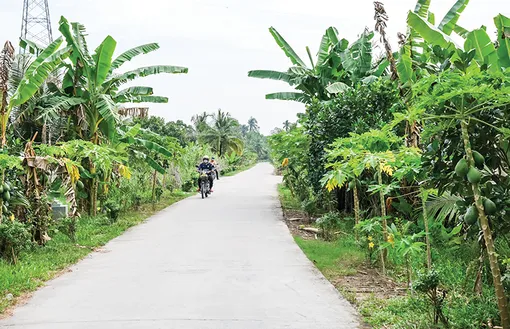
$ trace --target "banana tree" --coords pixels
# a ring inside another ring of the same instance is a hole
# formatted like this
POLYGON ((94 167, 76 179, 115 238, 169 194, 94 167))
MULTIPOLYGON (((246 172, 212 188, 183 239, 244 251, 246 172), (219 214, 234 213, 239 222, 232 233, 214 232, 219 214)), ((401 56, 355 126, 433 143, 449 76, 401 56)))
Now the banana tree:
POLYGON ((13 109, 27 102, 41 87, 52 72, 56 70, 69 55, 69 48, 60 49, 63 39, 59 38, 42 51, 39 55, 28 67, 21 81, 13 93, 12 97, 8 98, 7 89, 7 84, 9 80, 9 74, 12 65, 14 53, 14 49, 11 44, 7 42, 0 56, 0 96, 1 100, 0 111, 0 144, 3 148, 7 143, 6 136, 8 122, 13 109))
POLYGON ((358 39, 349 48, 349 42, 345 39, 339 39, 338 32, 334 27, 328 28, 322 38, 317 56, 314 62, 309 47, 305 47, 310 61, 310 67, 302 60, 275 28, 271 27, 269 31, 277 43, 294 65, 285 72, 266 70, 255 70, 248 73, 249 77, 282 81, 295 88, 299 92, 286 92, 274 93, 266 95, 266 99, 290 100, 305 103, 309 103, 314 97, 323 100, 328 100, 338 93, 355 84, 363 81, 368 82, 375 77, 383 75, 388 63, 384 63, 374 68, 372 64, 372 44, 373 32, 365 30, 358 39))
POLYGON ((142 54, 146 54, 159 49, 158 44, 153 43, 139 46, 129 50, 114 59, 113 55, 116 49, 117 43, 110 35, 106 37, 93 54, 89 53, 85 37, 85 27, 79 23, 70 23, 62 16, 59 25, 59 29, 71 50, 70 61, 67 63, 60 94, 69 98, 74 105, 70 114, 73 120, 76 133, 82 138, 97 144, 103 139, 111 141, 114 137, 117 119, 117 106, 121 103, 137 103, 141 102, 158 103, 166 103, 169 99, 159 96, 154 96, 152 87, 137 86, 121 89, 122 85, 137 78, 162 73, 176 74, 181 73, 187 73, 188 69, 184 67, 161 65, 139 68, 119 74, 115 72, 125 63, 142 54))

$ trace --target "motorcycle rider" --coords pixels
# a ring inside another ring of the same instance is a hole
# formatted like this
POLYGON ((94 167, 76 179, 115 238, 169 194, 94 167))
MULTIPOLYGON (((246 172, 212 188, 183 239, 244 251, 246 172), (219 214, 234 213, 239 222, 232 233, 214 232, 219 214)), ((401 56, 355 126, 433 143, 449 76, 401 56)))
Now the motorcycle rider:
POLYGON ((219 174, 218 167, 218 163, 216 162, 214 157, 212 157, 210 163, 213 164, 214 168, 214 171, 216 175, 216 179, 219 180, 219 174))
MULTIPOLYGON (((206 170, 213 171, 215 168, 213 164, 209 162, 209 158, 206 154, 206 156, 204 156, 202 161, 203 162, 198 165, 197 170, 198 171, 206 170)), ((213 178, 211 174, 211 172, 207 173, 209 181, 210 187, 210 192, 213 192, 213 178)), ((200 192, 200 182, 201 184, 200 177, 198 179, 198 192, 200 192)))

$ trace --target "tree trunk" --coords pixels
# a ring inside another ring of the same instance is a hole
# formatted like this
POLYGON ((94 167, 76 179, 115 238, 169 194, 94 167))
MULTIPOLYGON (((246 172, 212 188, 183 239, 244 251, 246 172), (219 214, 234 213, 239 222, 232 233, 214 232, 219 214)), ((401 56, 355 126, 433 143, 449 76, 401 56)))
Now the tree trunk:
POLYGON ((425 238, 426 242, 427 262, 427 267, 430 271, 432 267, 431 248, 429 234, 428 215, 426 207, 427 196, 423 194, 424 192, 422 191, 422 200, 423 218, 425 229, 426 234, 425 238))
POLYGON ((47 144, 47 125, 45 122, 42 127, 41 136, 41 140, 42 144, 47 144))
MULTIPOLYGON (((358 193, 358 189, 356 183, 353 191, 354 199, 354 209, 355 221, 355 225, 358 225, 360 221, 360 207, 358 193)), ((356 240, 358 240, 359 239, 358 234, 356 229, 356 240)))
MULTIPOLYGON (((501 278, 501 274, 498 262, 498 257, 496 252, 491 230, 489 224, 488 218, 485 212, 478 183, 474 184, 471 184, 475 202, 475 205, 479 214, 479 223, 482 230, 489 259, 498 306, 503 329, 510 329, 510 316, 508 308, 508 302, 502 282, 501 278)), ((474 160, 469 138, 468 124, 465 120, 461 121, 462 136, 469 166, 474 166, 474 160)))
MULTIPOLYGON (((97 212, 97 207, 96 203, 97 195, 97 187, 96 178, 92 178, 90 181, 89 200, 89 215, 92 216, 96 216, 97 212)), ((91 174, 94 175, 96 174, 96 169, 94 163, 91 161, 89 161, 90 171, 91 174)))
POLYGON ((157 172, 155 169, 153 174, 152 191, 152 203, 155 203, 155 191, 157 176, 157 172))
MULTIPOLYGON (((2 223, 3 213, 3 200, 1 196, 0 197, 0 224, 2 223)), ((5 169, 3 169, 0 178, 0 183, 3 186, 5 174, 5 169)))
MULTIPOLYGON (((379 193, 380 201, 381 213, 382 223, 383 235, 384 243, 388 241, 387 225, 386 214, 386 209, 385 198, 384 194, 381 190, 379 193)), ((385 248, 382 252, 382 256, 383 274, 385 274, 386 273, 385 264, 387 257, 387 251, 385 248)), ((383 183, 382 180, 382 172, 380 166, 378 169, 378 183, 381 187, 383 183)))

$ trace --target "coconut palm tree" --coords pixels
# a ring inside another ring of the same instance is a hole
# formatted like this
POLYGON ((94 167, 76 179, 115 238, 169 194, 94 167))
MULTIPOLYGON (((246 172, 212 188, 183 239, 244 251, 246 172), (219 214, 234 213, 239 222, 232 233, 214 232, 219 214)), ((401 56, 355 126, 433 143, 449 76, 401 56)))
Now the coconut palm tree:
POLYGON ((252 117, 248 120, 248 124, 249 132, 254 132, 258 131, 260 127, 258 125, 258 121, 254 118, 252 117))
POLYGON ((213 116, 213 123, 202 134, 202 139, 211 146, 212 150, 220 156, 233 153, 242 154, 244 145, 239 135, 239 124, 236 120, 232 118, 230 114, 219 109, 213 116))

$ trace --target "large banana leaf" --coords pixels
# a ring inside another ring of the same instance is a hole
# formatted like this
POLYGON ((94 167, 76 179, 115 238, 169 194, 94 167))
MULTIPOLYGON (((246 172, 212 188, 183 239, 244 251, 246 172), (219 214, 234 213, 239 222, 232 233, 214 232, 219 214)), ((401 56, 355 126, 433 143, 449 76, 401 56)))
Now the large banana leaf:
POLYGON ((124 64, 125 62, 130 61, 135 57, 142 54, 146 54, 159 49, 160 48, 158 44, 156 43, 151 43, 149 44, 141 45, 137 47, 128 50, 123 53, 115 59, 112 63, 111 67, 111 71, 112 71, 118 68, 124 64))
POLYGON ((318 67, 323 65, 329 55, 329 50, 331 43, 331 41, 328 35, 327 29, 321 40, 321 42, 318 53, 317 65, 318 67))
POLYGON ((375 33, 366 31, 362 33, 359 39, 355 41, 347 51, 343 59, 342 65, 344 66, 345 70, 351 73, 351 78, 354 80, 359 80, 366 76, 367 72, 371 71, 372 65, 372 39, 375 33))
POLYGON ((93 60, 88 51, 87 45, 85 39, 84 32, 85 34, 85 27, 78 23, 71 23, 71 27, 68 21, 62 16, 59 23, 59 30, 67 41, 68 46, 71 46, 73 50, 72 61, 76 62, 78 58, 80 59, 87 76, 90 77, 91 75, 91 69, 94 65, 93 60))
MULTIPOLYGON (((337 45, 339 42, 338 33, 337 29, 333 27, 329 27, 326 31, 327 36, 332 45, 337 45)), ((344 47, 344 51, 347 47, 347 45, 345 49, 344 47)))
POLYGON ((480 65, 487 64, 491 72, 499 71, 499 66, 498 55, 495 47, 487 33, 484 29, 480 28, 481 29, 474 30, 468 33, 465 43, 464 47, 466 52, 475 49, 475 59, 480 65))
POLYGON ((117 93, 116 96, 121 96, 127 94, 131 94, 141 96, 153 95, 153 89, 152 87, 140 86, 134 86, 122 90, 117 93))
POLYGON ((454 30, 462 12, 464 11, 470 0, 458 0, 452 7, 445 16, 439 25, 438 28, 446 34, 450 36, 453 30, 454 30))
POLYGON ((407 82, 413 79, 414 72, 412 66, 412 59, 410 53, 410 45, 406 45, 401 48, 397 64, 397 69, 401 82, 405 84, 407 82))
POLYGON ((336 82, 326 87, 326 90, 331 94, 336 94, 345 92, 347 90, 351 89, 348 85, 342 82, 336 82))
POLYGON ((140 77, 145 77, 151 75, 159 74, 164 73, 175 74, 184 73, 188 73, 188 68, 183 67, 159 65, 155 66, 145 67, 129 71, 118 76, 112 77, 108 79, 105 83, 109 85, 118 86, 122 84, 140 77))
POLYGON ((57 49, 61 46, 63 40, 62 38, 58 38, 45 48, 40 54, 31 64, 27 69, 25 73, 25 77, 30 77, 39 66, 48 59, 51 55, 55 53, 57 49))
POLYGON ((135 143, 138 145, 145 147, 147 150, 156 152, 157 153, 161 154, 168 157, 172 157, 173 156, 172 152, 171 152, 164 147, 154 142, 148 140, 137 138, 135 138, 135 143))
POLYGON ((102 94, 101 94, 97 96, 97 101, 95 102, 95 106, 97 109, 102 118, 106 121, 115 121, 117 118, 117 109, 116 105, 114 101, 111 97, 110 95, 102 94))
POLYGON ((157 171, 161 174, 165 174, 166 170, 153 159, 145 153, 134 150, 133 149, 133 153, 140 158, 144 159, 147 164, 152 168, 157 171))
POLYGON ((30 74, 26 73, 24 77, 11 99, 9 104, 9 108, 8 113, 14 107, 23 104, 29 100, 39 89, 41 85, 45 82, 49 75, 59 66, 63 59, 64 58, 59 58, 51 62, 43 62, 35 66, 31 66, 30 74))
POLYGON ((114 98, 114 101, 118 103, 168 103, 168 99, 167 97, 159 96, 148 95, 146 96, 142 95, 127 94, 117 97, 114 98))
POLYGON ((278 92, 280 93, 276 93, 268 94, 266 95, 266 99, 271 100, 281 100, 294 101, 304 103, 308 103, 310 99, 309 98, 306 94, 302 93, 292 92, 278 92))
POLYGON ((415 13, 409 11, 408 15, 407 20, 408 25, 413 29, 427 42, 433 45, 437 45, 443 48, 453 49, 458 48, 450 37, 439 30, 434 26, 424 19, 415 13))
POLYGON ((95 86, 100 86, 106 79, 110 71, 112 62, 113 54, 116 48, 117 43, 111 36, 107 36, 97 49, 95 54, 93 57, 95 61, 95 77, 94 82, 95 86))
POLYGON ((414 13, 423 18, 427 18, 428 13, 429 11, 431 0, 418 0, 416 5, 415 8, 414 13))
POLYGON ((455 33, 456 33, 460 36, 465 39, 468 36, 466 35, 470 32, 468 30, 462 27, 457 24, 456 24, 454 28, 455 33))
POLYGON ((306 67, 306 65, 295 52, 292 48, 278 32, 275 28, 271 27, 270 27, 269 31, 279 46, 284 52, 294 65, 297 65, 302 67, 306 67))
POLYGON ((269 70, 254 70, 248 72, 248 76, 250 77, 262 79, 268 79, 282 81, 289 83, 290 83, 291 79, 290 75, 284 72, 281 72, 269 70))
POLYGON ((507 17, 501 14, 500 14, 493 19, 497 28, 499 46, 497 52, 500 66, 503 67, 510 68, 510 18, 507 17))

